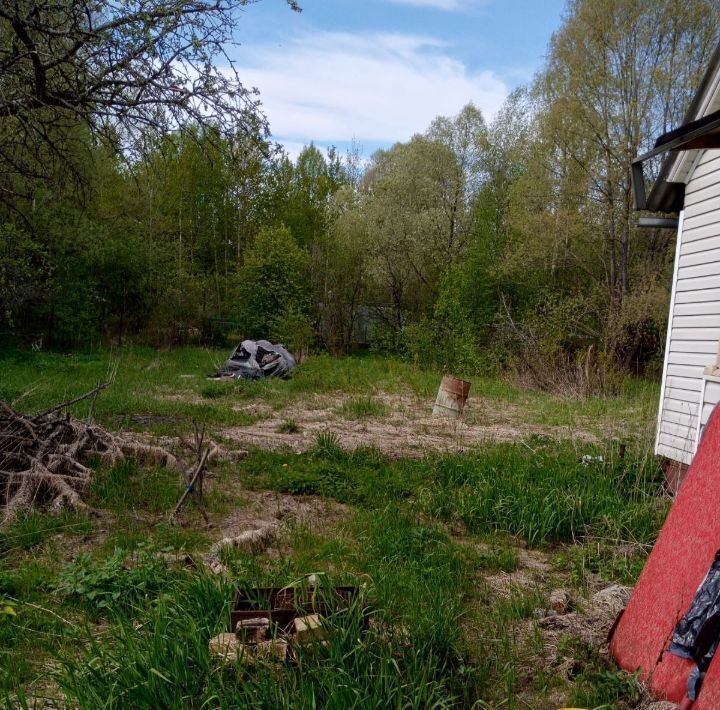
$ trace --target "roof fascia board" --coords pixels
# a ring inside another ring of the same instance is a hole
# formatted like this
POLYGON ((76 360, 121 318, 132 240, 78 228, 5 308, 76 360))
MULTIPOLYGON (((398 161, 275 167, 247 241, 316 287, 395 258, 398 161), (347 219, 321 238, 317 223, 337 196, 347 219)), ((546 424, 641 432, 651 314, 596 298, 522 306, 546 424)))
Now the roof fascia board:
MULTIPOLYGON (((702 136, 707 134, 716 129, 720 128, 720 111, 717 117, 703 125, 687 132, 679 134, 673 139, 667 142, 663 143, 647 152, 635 159, 634 163, 641 163, 655 156, 672 151, 681 150, 683 146, 702 136)), ((696 149, 684 152, 694 153, 696 149)))
MULTIPOLYGON (((686 123, 699 119, 715 111, 720 109, 720 46, 712 57, 715 64, 714 71, 709 72, 705 78, 700 88, 696 99, 691 106, 692 113, 686 117, 686 123)), ((677 154, 667 159, 671 161, 667 177, 667 182, 679 182, 686 183, 692 173, 692 169, 702 152, 695 150, 677 154)))

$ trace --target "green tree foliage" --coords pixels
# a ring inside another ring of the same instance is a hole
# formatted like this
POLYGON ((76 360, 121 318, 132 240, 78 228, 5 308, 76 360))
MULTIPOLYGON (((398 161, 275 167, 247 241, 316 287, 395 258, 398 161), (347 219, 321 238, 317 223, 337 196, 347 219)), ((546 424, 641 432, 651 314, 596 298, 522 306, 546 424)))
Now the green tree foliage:
POLYGON ((401 328, 406 318, 425 315, 431 312, 444 270, 462 254, 467 234, 464 221, 465 176, 457 157, 449 147, 441 142, 424 136, 416 136, 408 144, 398 144, 387 151, 380 151, 374 156, 363 185, 366 196, 363 207, 367 223, 372 276, 377 288, 378 299, 388 307, 386 322, 396 328, 401 328))
POLYGON ((363 311, 367 312, 369 304, 369 270, 368 227, 362 207, 362 198, 348 185, 339 189, 334 196, 329 217, 330 225, 324 237, 316 243, 313 253, 313 270, 316 299, 319 306, 319 335, 323 345, 331 352, 336 354, 348 352, 356 341, 364 336, 357 331, 363 329, 363 311))
POLYGON ((295 348, 306 345, 311 309, 310 260, 308 254, 295 240, 288 227, 263 228, 246 252, 244 263, 238 274, 237 295, 240 319, 245 333, 254 338, 268 337, 271 333, 281 340, 294 340, 288 346, 295 348))
MULTIPOLYGON (((340 354, 360 345, 394 348, 424 363, 430 360, 458 371, 514 366, 529 372, 540 386, 606 387, 618 372, 636 371, 654 363, 662 346, 674 239, 669 230, 638 230, 632 202, 630 164, 660 133, 679 124, 716 42, 720 0, 664 0, 651 4, 628 0, 569 0, 562 25, 550 41, 547 62, 531 86, 514 91, 491 121, 470 103, 455 116, 436 118, 425 133, 376 153, 366 162, 309 144, 294 161, 268 140, 264 119, 251 111, 234 123, 186 119, 178 131, 134 123, 143 150, 128 150, 127 131, 100 142, 95 125, 83 119, 52 127, 78 177, 47 156, 54 142, 42 136, 7 180, 12 199, 0 206, 0 316, 3 334, 62 347, 138 338, 157 344, 218 340, 226 336, 275 338, 301 353, 313 343, 340 354)), ((3 116, 0 101, 0 152, 17 119, 3 116)), ((29 93, 11 93, 26 112, 29 93)), ((168 37, 185 30, 180 17, 168 37)))
POLYGON ((630 167, 632 160, 662 132, 679 123, 719 36, 713 19, 720 11, 720 4, 714 0, 665 1, 649 4, 626 0, 573 0, 569 4, 565 23, 552 39, 546 68, 533 87, 536 101, 535 135, 528 169, 512 187, 510 223, 517 237, 506 261, 509 274, 538 284, 517 308, 520 319, 534 321, 532 330, 547 344, 564 350, 596 344, 615 362, 626 368, 640 365, 658 351, 664 322, 672 234, 637 230, 631 191, 630 167))
MULTIPOLYGON (((230 64, 225 45, 233 40, 241 9, 248 5, 248 0, 69 0, 18 0, 0 5, 0 199, 28 194, 22 189, 28 178, 52 181, 54 170, 63 169, 82 177, 84 137, 88 132, 105 146, 123 154, 143 154, 156 136, 191 129, 196 125, 213 126, 224 136, 235 134, 239 127, 248 132, 265 131, 265 119, 258 113, 253 91, 244 87, 236 73, 217 66, 230 64)), ((291 9, 300 10, 295 0, 287 0, 291 9)))
POLYGON ((42 279, 46 263, 43 253, 29 235, 11 223, 0 225, 0 323, 2 327, 13 328, 16 324, 16 319, 32 302, 35 296, 33 285, 42 279))

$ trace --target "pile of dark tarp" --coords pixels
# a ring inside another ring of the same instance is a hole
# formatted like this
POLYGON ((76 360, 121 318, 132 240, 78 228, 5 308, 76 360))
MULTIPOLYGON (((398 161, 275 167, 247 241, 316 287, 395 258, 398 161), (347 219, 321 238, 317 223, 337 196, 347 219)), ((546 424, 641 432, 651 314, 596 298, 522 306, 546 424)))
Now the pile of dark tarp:
POLYGON ((213 377, 218 378, 251 379, 262 379, 268 377, 287 377, 296 366, 295 358, 281 345, 276 345, 264 340, 243 340, 232 352, 228 359, 213 377))
POLYGON ((697 698, 704 676, 720 644, 720 551, 718 551, 705 578, 698 589, 689 610, 676 625, 669 649, 670 654, 695 661, 696 664, 688 680, 688 696, 692 701, 697 698))

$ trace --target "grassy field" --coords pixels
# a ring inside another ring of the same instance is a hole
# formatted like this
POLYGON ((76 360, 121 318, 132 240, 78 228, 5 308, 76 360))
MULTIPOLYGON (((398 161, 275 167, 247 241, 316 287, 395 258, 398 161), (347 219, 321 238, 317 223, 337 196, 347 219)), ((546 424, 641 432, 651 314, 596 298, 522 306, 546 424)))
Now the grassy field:
MULTIPOLYGON (((304 362, 290 381, 219 383, 204 379, 223 360, 224 352, 190 349, 170 352, 135 350, 71 356, 21 353, 0 354, 0 397, 22 411, 36 411, 83 392, 115 372, 113 385, 98 398, 94 415, 105 427, 161 437, 168 446, 200 421, 223 447, 240 446, 243 428, 272 421, 279 438, 309 435, 304 447, 251 447, 247 458, 213 463, 206 490, 211 526, 206 526, 190 502, 175 526, 166 521, 183 487, 176 471, 143 469, 130 462, 114 468, 97 468, 86 498, 96 512, 92 516, 31 514, 0 530, 0 696, 8 707, 43 707, 47 697, 58 707, 177 708, 562 707, 633 707, 643 695, 635 679, 617 671, 590 630, 592 594, 612 583, 633 584, 669 507, 646 435, 653 427, 657 389, 650 383, 629 380, 621 397, 575 400, 521 389, 502 380, 474 379, 469 413, 479 420, 501 412, 519 434, 511 442, 491 438, 459 450, 431 450, 408 457, 373 440, 378 422, 393 430, 397 397, 421 408, 430 408, 441 374, 375 355, 335 360, 319 355, 304 362), (223 666, 208 652, 208 639, 229 626, 228 604, 234 588, 296 584, 312 572, 329 584, 363 584, 372 610, 369 632, 361 634, 358 608, 332 618, 328 648, 302 657, 297 666, 223 666), (278 535, 263 551, 222 550, 226 574, 213 574, 204 562, 213 542, 264 522, 279 521, 278 535), (560 631, 547 623, 548 595, 558 587, 568 591, 574 623, 560 631), (319 397, 324 427, 316 431, 299 416, 319 397), (346 448, 340 435, 352 427, 362 445, 346 448), (196 565, 177 564, 172 553, 188 554, 196 565)), ((88 404, 82 402, 72 413, 85 417, 88 404)))

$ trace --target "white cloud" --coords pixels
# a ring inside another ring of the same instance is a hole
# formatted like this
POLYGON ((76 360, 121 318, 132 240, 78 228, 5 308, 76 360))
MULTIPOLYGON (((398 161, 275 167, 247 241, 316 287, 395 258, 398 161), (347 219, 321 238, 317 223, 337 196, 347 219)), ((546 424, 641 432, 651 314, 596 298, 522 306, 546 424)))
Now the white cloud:
POLYGON ((507 86, 492 71, 473 71, 451 55, 447 46, 432 37, 400 34, 353 34, 316 31, 302 36, 283 46, 247 44, 238 62, 239 73, 245 84, 258 87, 274 135, 288 143, 301 143, 313 140, 320 145, 348 141, 354 137, 362 144, 385 144, 408 139, 415 133, 422 132, 437 115, 454 115, 471 100, 490 118, 497 111, 508 92, 507 86))
POLYGON ((390 0, 390 2, 394 4, 418 7, 424 7, 456 12, 467 8, 468 2, 461 0, 390 0))

